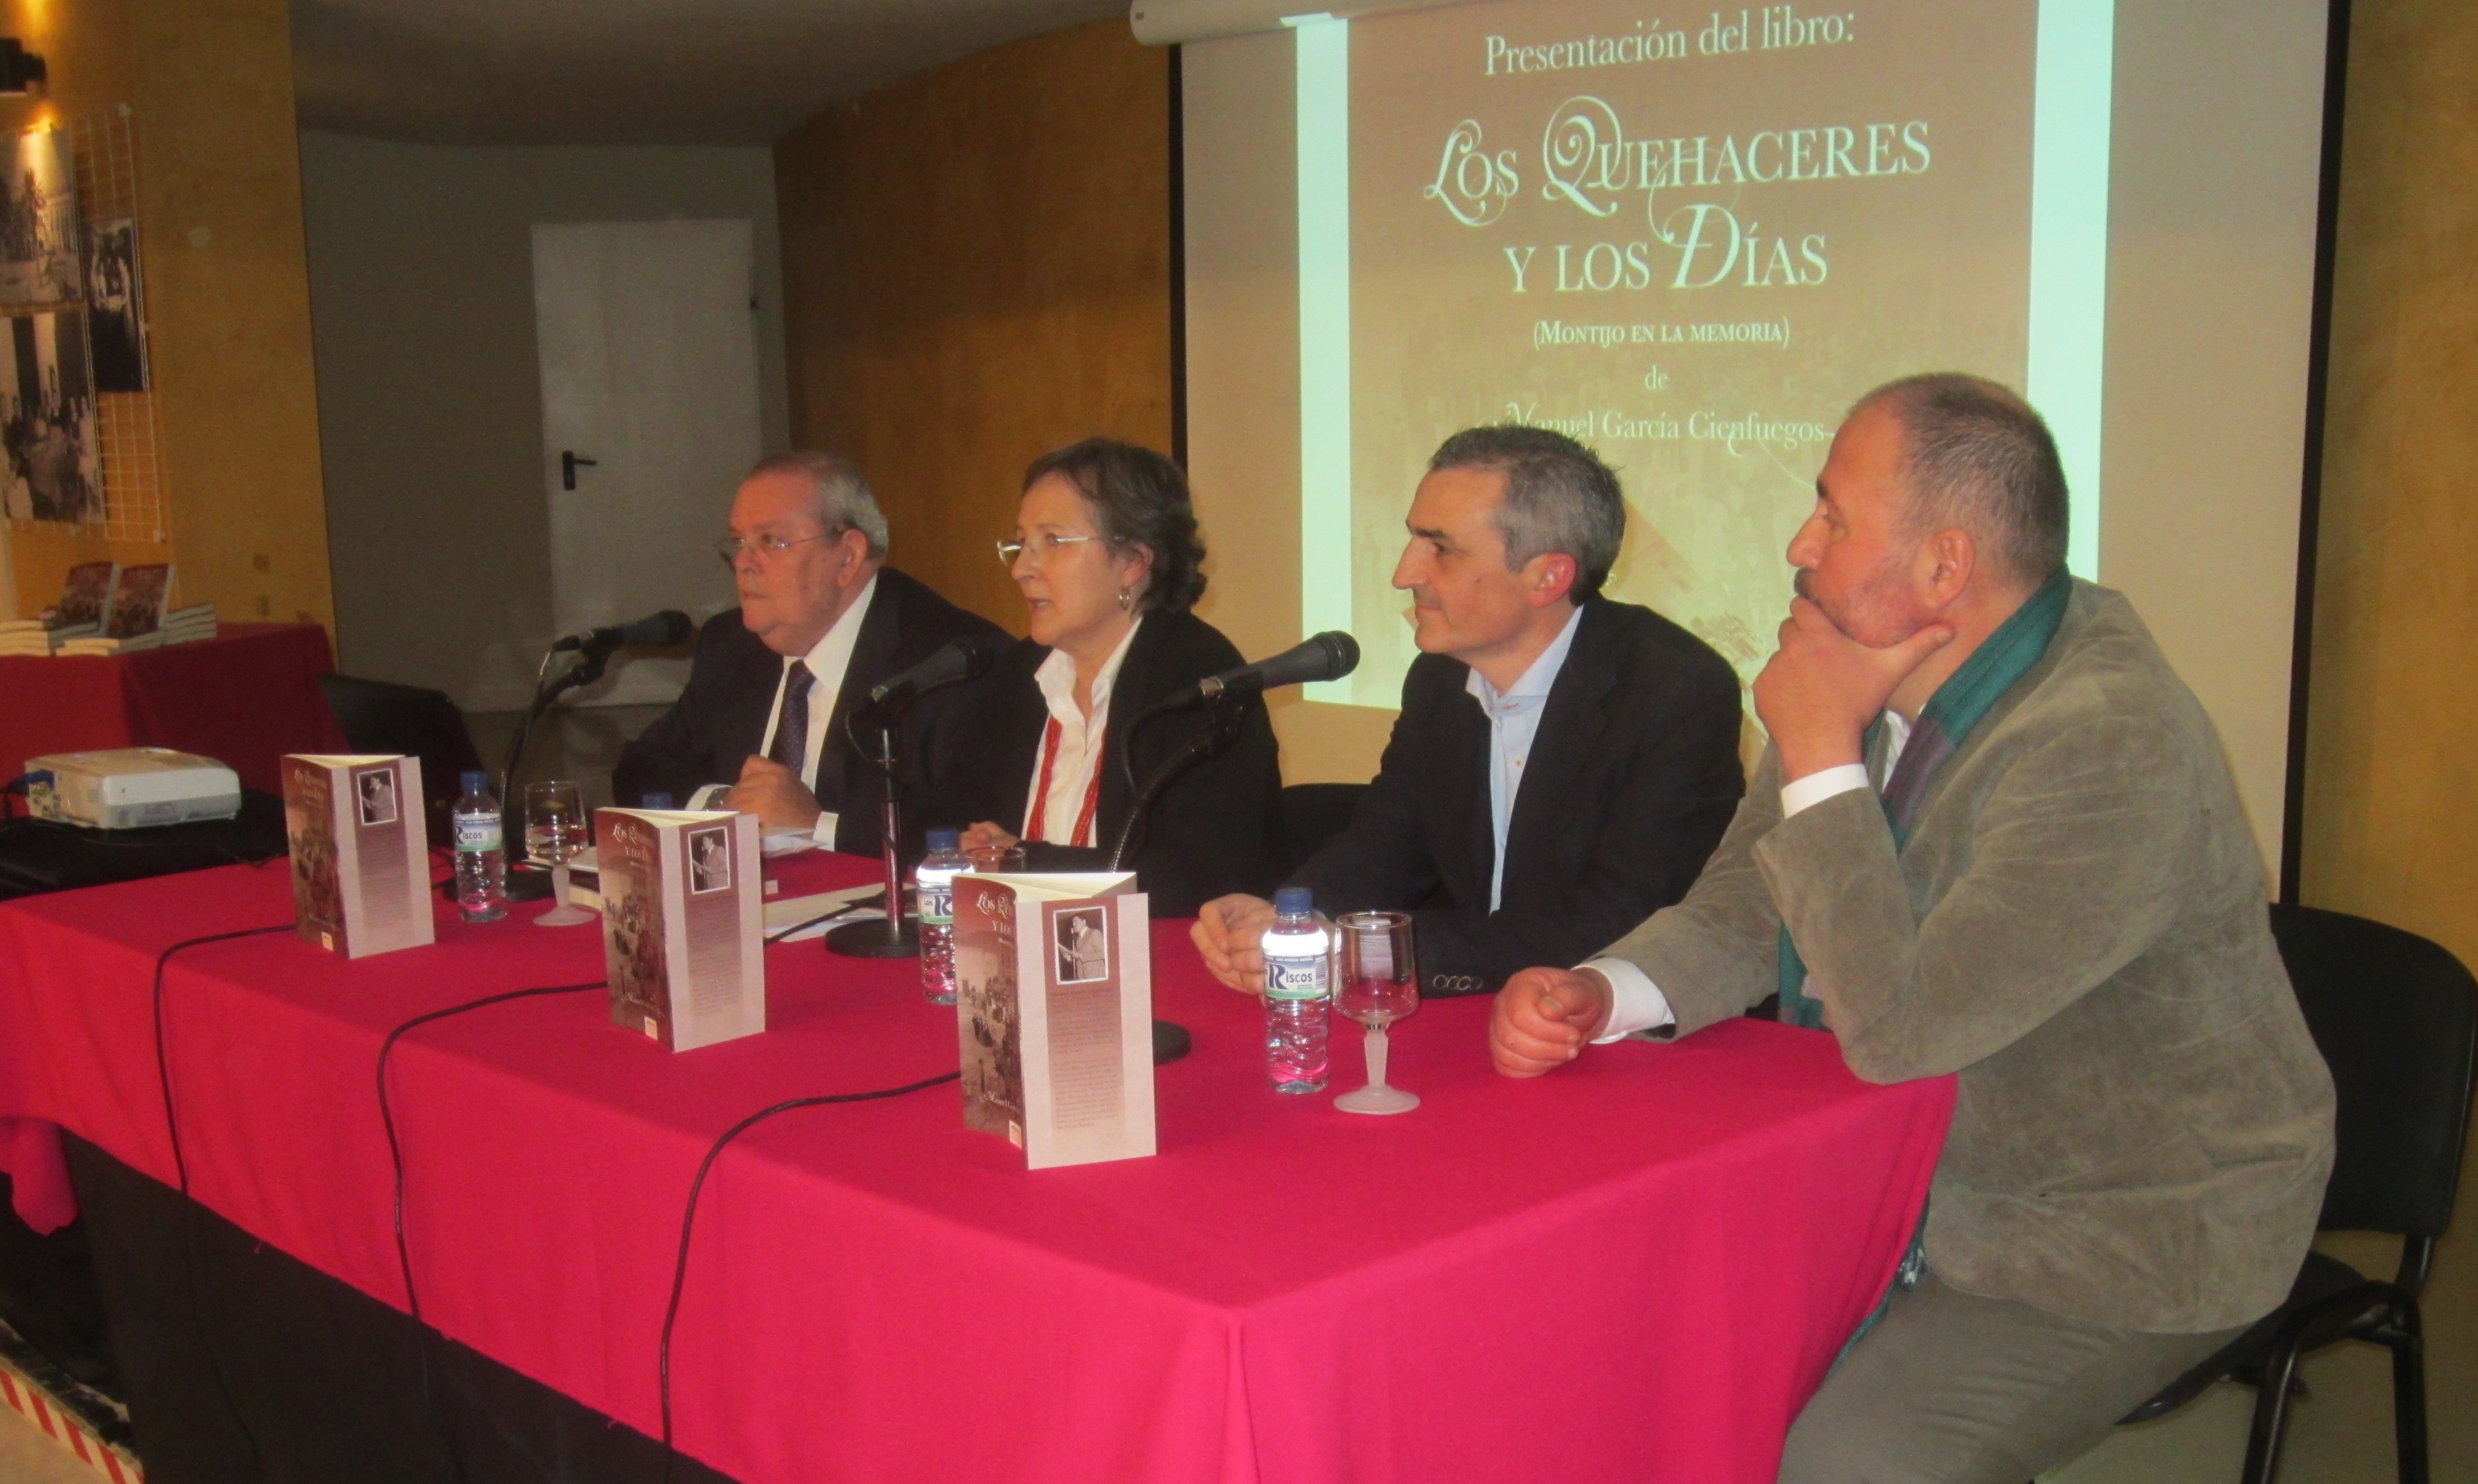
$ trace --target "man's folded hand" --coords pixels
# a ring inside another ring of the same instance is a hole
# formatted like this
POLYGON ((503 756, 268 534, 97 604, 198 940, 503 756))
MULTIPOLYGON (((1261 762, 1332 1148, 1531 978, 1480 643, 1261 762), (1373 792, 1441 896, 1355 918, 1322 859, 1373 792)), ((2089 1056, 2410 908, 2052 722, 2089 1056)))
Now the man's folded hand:
POLYGON ((766 827, 814 828, 822 813, 815 795, 791 769, 762 757, 752 756, 746 761, 739 780, 720 803, 721 807, 735 812, 755 815, 766 827))
POLYGON ((1607 1021, 1614 996, 1606 980, 1594 971, 1539 968, 1523 970, 1510 977, 1495 999, 1490 1027, 1490 1048, 1498 1071, 1517 1078, 1536 1076, 1571 1062, 1607 1021))

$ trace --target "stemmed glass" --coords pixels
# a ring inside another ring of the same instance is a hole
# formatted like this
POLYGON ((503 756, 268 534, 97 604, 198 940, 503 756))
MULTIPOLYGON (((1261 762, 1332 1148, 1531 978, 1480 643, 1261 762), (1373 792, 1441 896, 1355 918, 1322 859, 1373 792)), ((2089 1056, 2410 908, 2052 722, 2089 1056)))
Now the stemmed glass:
POLYGON ((590 827, 585 817, 579 786, 573 782, 545 781, 526 785, 525 843, 530 855, 550 862, 555 906, 533 919, 536 926, 578 925, 594 920, 594 913, 571 902, 569 862, 591 843, 590 827))
POLYGON ((1366 1026, 1364 1044, 1368 1085, 1336 1097, 1335 1106, 1343 1111, 1374 1115, 1398 1114, 1417 1108, 1419 1097, 1386 1084, 1388 1024, 1416 1011, 1419 1002, 1412 918, 1403 912, 1363 912, 1343 915, 1337 921, 1341 951, 1341 982, 1336 1003, 1339 1012, 1366 1026))

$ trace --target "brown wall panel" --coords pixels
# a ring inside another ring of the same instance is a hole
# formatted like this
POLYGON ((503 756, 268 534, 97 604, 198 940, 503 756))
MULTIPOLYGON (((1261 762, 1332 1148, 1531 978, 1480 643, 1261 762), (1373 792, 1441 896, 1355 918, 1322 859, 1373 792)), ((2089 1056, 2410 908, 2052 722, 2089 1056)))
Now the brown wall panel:
POLYGON ((876 487, 894 531, 894 562, 956 600, 1022 632, 1022 606, 991 544, 1010 532, 1022 468, 1045 449, 1098 432, 1168 448, 1172 419, 1168 53, 1139 47, 1116 19, 996 48, 830 110, 790 133, 774 150, 784 257, 787 352, 794 441, 852 456, 876 487))
POLYGON ((182 601, 214 600, 225 618, 333 619, 309 326, 288 8, 283 0, 4 0, 0 19, 48 63, 48 85, 25 99, 0 100, 0 130, 90 118, 126 104, 137 138, 139 218, 168 543, 115 542, 52 526, 12 535, 20 608, 29 614, 55 595, 66 566, 105 554, 125 562, 177 560, 182 601))
POLYGON ((2302 889, 2307 901, 2378 918, 2434 938, 2478 965, 2478 794, 2471 785, 2478 692, 2468 682, 2470 639, 2478 633, 2478 9, 2462 0, 2360 0, 2354 13, 2338 241, 2310 707, 2302 889))

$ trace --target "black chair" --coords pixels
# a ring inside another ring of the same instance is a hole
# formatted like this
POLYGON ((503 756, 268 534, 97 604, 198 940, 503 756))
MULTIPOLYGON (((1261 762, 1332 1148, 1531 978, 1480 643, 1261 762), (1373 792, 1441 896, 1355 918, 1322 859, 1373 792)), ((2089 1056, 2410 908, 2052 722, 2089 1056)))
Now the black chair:
POLYGON ((2405 1238, 2399 1268, 2392 1279, 2371 1279, 2334 1258, 2310 1251, 2287 1303, 2122 1420, 2140 1422, 2177 1409, 2223 1377, 2259 1387, 2242 1484, 2269 1484, 2275 1474, 2297 1363, 2303 1354, 2351 1338, 2384 1345, 2392 1356, 2398 1476, 2403 1484, 2424 1484, 2429 1479, 2422 1333, 2418 1298, 2451 1213, 2470 1109, 2474 1049, 2478 1051, 2478 980, 2447 950, 2416 935, 2342 913, 2275 905, 2271 924, 2313 1037, 2329 1066, 2337 1087, 2336 1160, 2318 1223, 2322 1230, 2381 1231, 2405 1238))
POLYGON ((408 755, 420 759, 425 807, 433 842, 450 839, 448 814, 461 792, 461 773, 484 768, 462 714, 447 695, 435 690, 330 673, 319 677, 321 691, 349 745, 357 752, 408 755))
POLYGON ((1327 842, 1346 827, 1367 784, 1299 784, 1282 788, 1279 802, 1282 847, 1277 880, 1288 881, 1327 842))

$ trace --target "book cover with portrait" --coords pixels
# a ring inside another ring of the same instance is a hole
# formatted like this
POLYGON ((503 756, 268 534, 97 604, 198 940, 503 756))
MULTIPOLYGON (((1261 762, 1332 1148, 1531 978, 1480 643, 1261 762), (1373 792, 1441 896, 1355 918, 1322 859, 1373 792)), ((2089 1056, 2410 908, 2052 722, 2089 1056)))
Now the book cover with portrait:
POLYGON ((1024 1150, 1027 1168, 1038 1169, 1145 1156, 1156 1152, 1151 1042, 1149 901, 1130 873, 961 874, 953 885, 959 1048, 967 1126, 1008 1139, 1024 1150))
POLYGON ((352 959, 435 942, 419 759, 397 755, 292 755, 283 758, 283 790, 299 937, 352 959))
POLYGON ((759 869, 760 829, 754 817, 725 812, 604 809, 595 814, 596 855, 613 1023, 643 1034, 674 1052, 756 1034, 766 1028, 763 885, 759 869))

